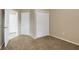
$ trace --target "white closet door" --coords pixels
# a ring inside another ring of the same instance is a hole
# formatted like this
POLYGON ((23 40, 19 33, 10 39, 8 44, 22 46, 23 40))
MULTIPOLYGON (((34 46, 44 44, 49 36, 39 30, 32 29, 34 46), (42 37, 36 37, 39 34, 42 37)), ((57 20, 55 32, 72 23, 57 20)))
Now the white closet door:
POLYGON ((15 10, 10 10, 6 9, 5 12, 5 26, 3 27, 6 27, 4 31, 5 33, 4 32, 5 36, 4 39, 5 37, 5 47, 7 45, 8 41, 12 38, 16 37, 18 34, 18 12, 14 11, 15 10))
POLYGON ((15 11, 11 10, 9 14, 9 34, 10 36, 9 37, 10 39, 15 37, 18 36, 18 13, 15 11))
POLYGON ((30 21, 29 23, 30 19, 29 16, 29 12, 22 12, 21 15, 21 34, 25 35, 29 35, 30 33, 30 28, 29 30, 30 26, 29 28, 30 21))
POLYGON ((39 37, 49 35, 49 13, 47 12, 36 12, 36 24, 37 22, 36 26, 37 32, 36 30, 37 34, 36 32, 37 37, 39 37))

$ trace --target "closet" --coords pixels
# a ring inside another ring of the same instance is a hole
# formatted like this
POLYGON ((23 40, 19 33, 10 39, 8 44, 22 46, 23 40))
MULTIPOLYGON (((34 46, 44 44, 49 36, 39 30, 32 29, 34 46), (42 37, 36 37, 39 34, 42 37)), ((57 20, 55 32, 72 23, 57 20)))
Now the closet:
POLYGON ((36 38, 49 35, 49 11, 48 10, 38 9, 22 9, 12 10, 6 9, 5 12, 5 27, 8 27, 4 30, 5 34, 5 46, 6 46, 9 40, 16 37, 16 36, 23 35, 27 35, 25 36, 29 35, 33 37, 34 38, 36 38))

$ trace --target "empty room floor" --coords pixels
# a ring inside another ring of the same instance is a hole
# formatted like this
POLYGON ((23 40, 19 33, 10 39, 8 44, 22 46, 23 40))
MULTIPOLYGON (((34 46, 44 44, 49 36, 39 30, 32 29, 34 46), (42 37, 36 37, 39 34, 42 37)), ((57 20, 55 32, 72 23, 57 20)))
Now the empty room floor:
POLYGON ((62 40, 58 39, 54 37, 49 36, 45 36, 37 39, 33 39, 32 37, 25 35, 22 35, 18 36, 10 40, 5 49, 8 50, 78 50, 79 48, 79 46, 76 45, 62 40))

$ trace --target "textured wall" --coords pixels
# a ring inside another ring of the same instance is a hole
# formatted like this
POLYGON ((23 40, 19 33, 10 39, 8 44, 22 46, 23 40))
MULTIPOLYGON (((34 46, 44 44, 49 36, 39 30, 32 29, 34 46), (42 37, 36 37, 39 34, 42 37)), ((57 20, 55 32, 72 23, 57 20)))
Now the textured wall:
POLYGON ((56 9, 50 11, 50 33, 52 36, 56 36, 60 38, 64 38, 62 39, 66 40, 79 44, 79 10, 77 10, 73 9, 75 10, 71 9, 72 10, 66 9, 65 10, 63 9, 58 10, 60 9, 54 10, 56 9))

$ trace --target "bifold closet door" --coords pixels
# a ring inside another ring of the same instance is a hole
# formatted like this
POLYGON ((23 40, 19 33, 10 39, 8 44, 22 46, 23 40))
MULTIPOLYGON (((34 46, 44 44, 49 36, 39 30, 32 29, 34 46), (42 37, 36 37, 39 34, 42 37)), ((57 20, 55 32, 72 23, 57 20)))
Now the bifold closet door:
POLYGON ((24 35, 30 35, 30 17, 29 14, 30 16, 29 12, 21 12, 21 34, 24 35))
POLYGON ((18 36, 18 12, 17 12, 13 10, 11 10, 9 14, 9 39, 13 38, 17 36, 18 36))
POLYGON ((36 15, 36 37, 39 37, 49 35, 49 13, 47 12, 38 12, 37 10, 36 15))
POLYGON ((14 11, 15 10, 6 9, 5 12, 5 25, 6 29, 4 30, 5 34, 5 46, 6 46, 9 40, 17 36, 18 36, 18 12, 14 11))

